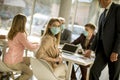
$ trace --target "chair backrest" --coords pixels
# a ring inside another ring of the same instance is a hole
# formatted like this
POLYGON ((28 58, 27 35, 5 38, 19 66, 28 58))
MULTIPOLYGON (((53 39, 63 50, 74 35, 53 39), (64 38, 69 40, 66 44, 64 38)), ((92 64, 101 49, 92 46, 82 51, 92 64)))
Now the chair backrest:
POLYGON ((3 72, 8 72, 13 71, 5 65, 0 58, 0 71, 3 72))
POLYGON ((45 61, 41 59, 37 60, 39 59, 31 58, 31 65, 33 72, 35 76, 38 80, 58 80, 54 74, 53 75, 53 70, 51 66, 45 61))
POLYGON ((4 62, 2 62, 1 58, 0 61, 0 72, 11 72, 12 73, 10 77, 14 80, 14 76, 13 72, 17 73, 18 74, 22 73, 20 72, 22 71, 15 71, 11 69, 4 64, 4 62))
POLYGON ((0 58, 0 72, 12 72, 21 73, 21 71, 15 71, 6 66, 2 60, 0 58))

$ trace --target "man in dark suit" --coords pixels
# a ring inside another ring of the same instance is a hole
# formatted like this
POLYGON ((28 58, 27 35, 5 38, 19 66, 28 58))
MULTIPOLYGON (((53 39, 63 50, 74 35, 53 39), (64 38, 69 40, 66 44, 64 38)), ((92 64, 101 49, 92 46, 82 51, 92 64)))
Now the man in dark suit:
POLYGON ((100 74, 101 76, 101 71, 104 69, 107 64, 108 64, 109 76, 109 80, 119 80, 120 68, 120 21, 119 23, 120 19, 120 9, 119 5, 112 2, 112 0, 99 0, 100 6, 103 8, 105 8, 104 12, 101 15, 99 20, 99 24, 98 26, 99 28, 94 40, 91 47, 91 50, 87 50, 86 53, 90 53, 92 49, 94 52, 95 50, 96 56, 95 60, 91 68, 90 73, 89 80, 99 80, 100 74))

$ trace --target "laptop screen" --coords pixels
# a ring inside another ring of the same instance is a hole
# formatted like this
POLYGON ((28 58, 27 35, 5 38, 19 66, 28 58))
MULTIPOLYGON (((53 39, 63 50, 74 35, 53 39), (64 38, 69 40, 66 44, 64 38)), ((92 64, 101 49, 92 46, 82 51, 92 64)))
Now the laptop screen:
POLYGON ((76 53, 76 52, 78 48, 78 46, 71 44, 66 44, 68 43, 64 44, 63 48, 62 46, 62 51, 63 51, 71 53, 76 53))

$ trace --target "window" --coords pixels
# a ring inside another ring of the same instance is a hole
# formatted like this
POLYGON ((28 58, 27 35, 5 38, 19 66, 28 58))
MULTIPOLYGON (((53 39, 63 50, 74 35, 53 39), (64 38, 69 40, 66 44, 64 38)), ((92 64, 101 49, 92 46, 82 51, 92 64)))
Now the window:
POLYGON ((10 29, 12 20, 14 16, 18 13, 22 13, 26 15, 28 22, 27 20, 26 26, 28 34, 30 31, 31 33, 31 34, 39 36, 40 34, 41 29, 44 25, 45 26, 46 23, 49 19, 49 17, 53 17, 54 15, 54 17, 58 16, 59 10, 59 8, 60 0, 4 0, 4 2, 0 2, 0 29, 3 29, 8 31, 10 29), (33 16, 33 21, 31 18, 32 14, 33 16), (32 26, 31 24, 32 21, 32 26), (34 6, 35 4, 35 8, 34 6))

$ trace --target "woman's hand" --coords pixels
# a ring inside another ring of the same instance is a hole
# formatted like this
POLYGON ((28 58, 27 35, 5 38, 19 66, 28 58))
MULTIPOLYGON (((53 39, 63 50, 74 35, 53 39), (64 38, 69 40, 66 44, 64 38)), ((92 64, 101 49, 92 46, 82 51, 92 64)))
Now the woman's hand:
POLYGON ((57 54, 59 54, 61 52, 59 48, 57 48, 56 52, 57 50, 57 54))
POLYGON ((60 56, 56 58, 55 57, 54 62, 60 64, 58 63, 62 63, 62 57, 60 56))
POLYGON ((62 63, 62 56, 59 56, 59 63, 62 63))

